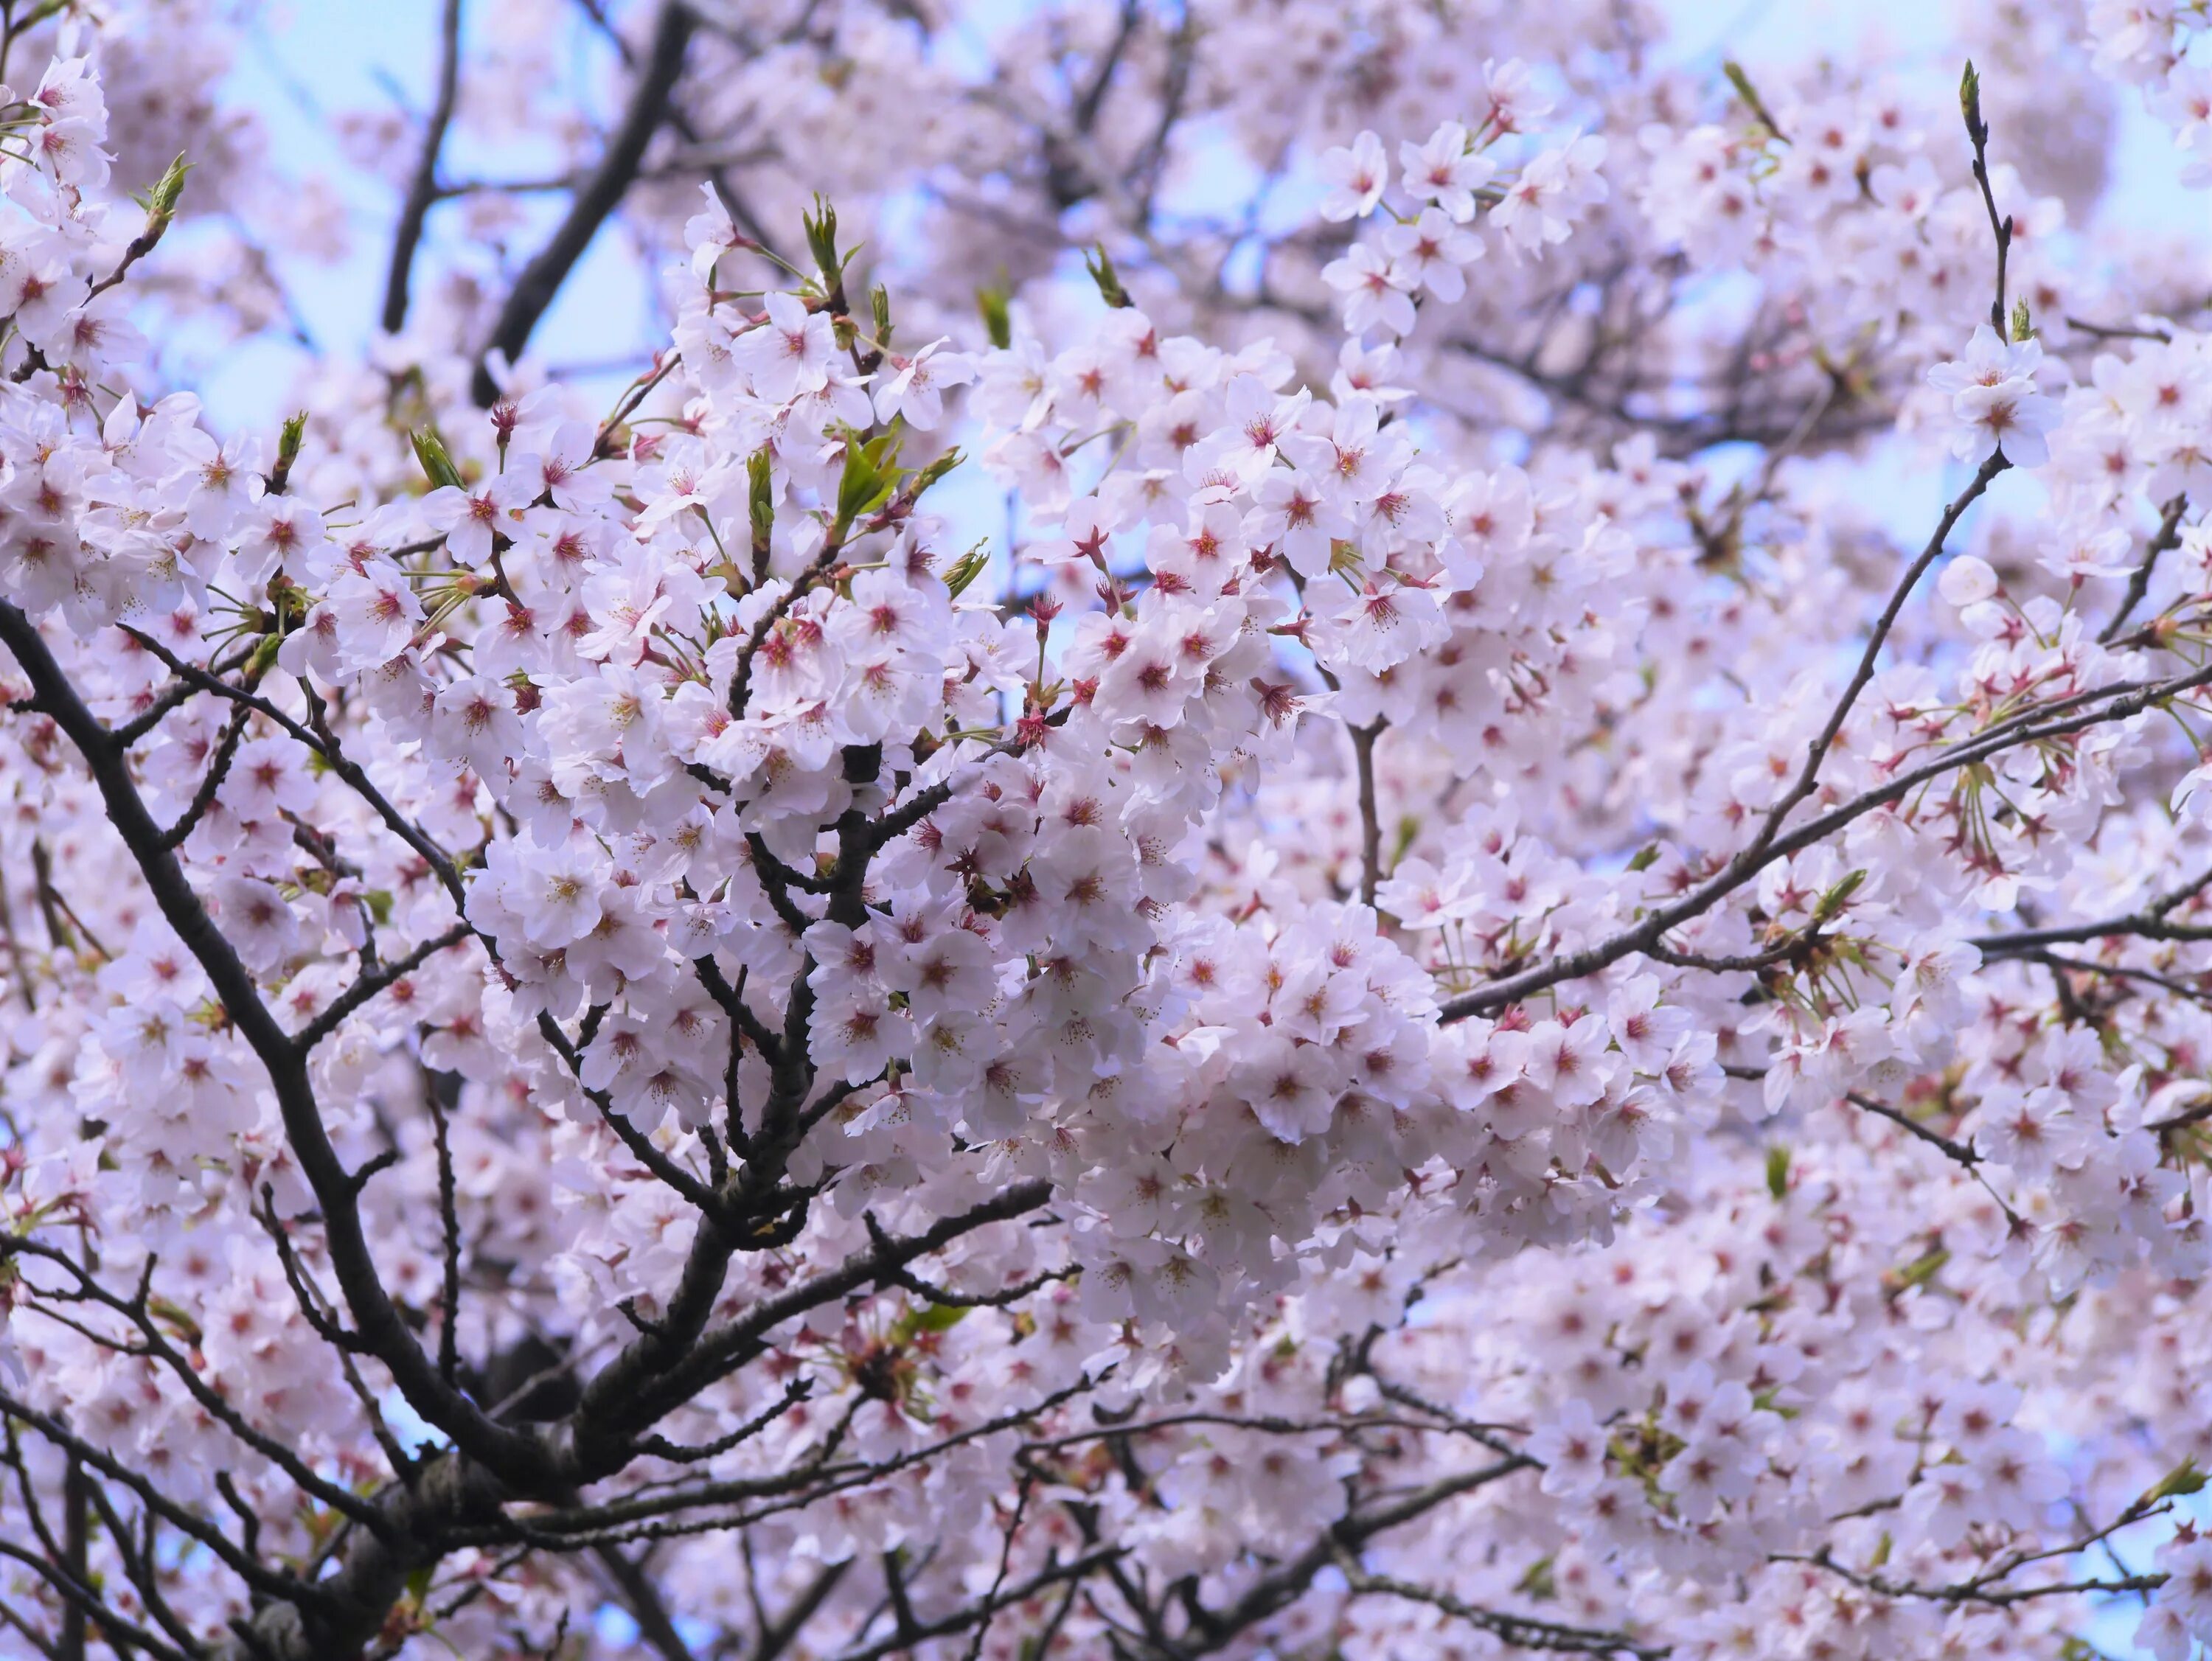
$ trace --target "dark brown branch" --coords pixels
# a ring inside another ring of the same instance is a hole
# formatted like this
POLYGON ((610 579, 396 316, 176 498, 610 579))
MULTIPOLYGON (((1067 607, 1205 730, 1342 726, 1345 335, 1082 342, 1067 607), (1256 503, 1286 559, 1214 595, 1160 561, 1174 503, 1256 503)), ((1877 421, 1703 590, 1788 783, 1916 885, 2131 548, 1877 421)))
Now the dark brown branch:
POLYGON ((1808 955, 1819 938, 1817 931, 1809 930, 1803 934, 1793 934, 1779 943, 1754 954, 1707 955, 1678 951, 1657 943, 1646 949, 1644 955, 1660 963, 1706 973, 1759 972, 1798 956, 1808 955))
POLYGON ((836 1661, 875 1661, 911 1648, 921 1641, 964 1631, 1002 1609, 1025 1602, 1042 1590, 1073 1579, 1080 1579, 1121 1556, 1125 1549, 1114 1547, 1087 1553, 1067 1562, 1046 1568, 1012 1586, 938 1619, 915 1623, 911 1631, 896 1633, 883 1640, 842 1652, 836 1661))
POLYGON ((520 355, 534 328, 607 218, 615 211, 635 179, 649 142, 668 117, 672 91, 680 77, 696 19, 683 0, 665 0, 650 45, 622 120, 596 168, 572 201, 568 213, 544 248, 529 262, 504 303, 476 368, 471 391, 478 404, 486 408, 497 400, 499 389, 485 361, 495 351, 511 362, 520 355))
POLYGON ((311 1051, 356 1009, 441 952, 470 937, 475 932, 470 925, 463 922, 424 942, 398 959, 363 973, 299 1034, 295 1041, 302 1051, 311 1051))
MULTIPOLYGON (((744 153, 708 159, 696 156, 673 159, 667 167, 652 169, 641 177, 652 177, 671 173, 705 171, 707 180, 735 226, 753 241, 769 261, 787 270, 789 266, 759 218, 730 181, 726 166, 775 159, 777 153, 771 148, 757 156, 744 153)), ((580 8, 617 53, 625 67, 635 69, 636 52, 614 25, 599 0, 579 0, 580 8)), ((707 142, 700 129, 680 103, 672 100, 667 123, 689 145, 701 146, 707 142)), ((798 21, 781 39, 787 43, 804 37, 812 11, 802 8, 798 21)), ((718 31, 750 54, 756 52, 751 43, 735 30, 722 27, 718 31)))
POLYGON ((461 1274, 461 1231, 458 1210, 456 1175, 452 1154, 448 1118, 434 1080, 426 1092, 427 1105, 432 1118, 438 1171, 439 1198, 442 1244, 442 1274, 438 1362, 440 1375, 450 1384, 459 1380, 458 1343, 461 1274))
POLYGON ((659 1436, 646 1437, 637 1443, 638 1452, 674 1463, 696 1464, 720 1458, 761 1433, 794 1406, 811 1397, 812 1382, 802 1376, 787 1386, 781 1400, 730 1432, 706 1444, 690 1446, 672 1443, 659 1436))
POLYGON ((1601 1656, 1629 1655, 1647 1661, 1657 1661, 1671 1653, 1671 1646, 1641 1644, 1626 1634, 1574 1627, 1536 1618, 1471 1606, 1446 1591, 1367 1573, 1347 1557, 1340 1563, 1354 1595, 1383 1595, 1427 1603, 1513 1647, 1601 1656))
POLYGON ((58 1652, 54 1643, 25 1617, 3 1601, 0 1601, 0 1624, 14 1630, 27 1641, 38 1654, 50 1661, 55 1661, 58 1652))
POLYGON ((2170 343, 2173 336, 2167 330, 2154 328, 2103 324, 2069 314, 2063 318, 2068 327, 2098 340, 2130 339, 2170 343))
POLYGON ((612 437, 659 385, 681 365, 681 355, 672 350, 657 358, 653 366, 631 385, 598 429, 592 454, 596 458, 613 454, 612 437))
POLYGON ((735 1320, 704 1334, 681 1361, 653 1378, 661 1354, 640 1339, 592 1379, 580 1416, 598 1418, 612 1429, 649 1422, 755 1356, 769 1331, 822 1304, 881 1282, 895 1270, 990 1222, 1007 1220, 1041 1208, 1051 1198, 1050 1183, 1036 1179, 1019 1183, 966 1211, 940 1219, 922 1233, 854 1253, 841 1265, 777 1296, 763 1300, 735 1320))
MULTIPOLYGON (((88 1488, 88 1497, 124 1565, 125 1575, 139 1592, 147 1610, 179 1648, 187 1654, 199 1655, 204 1648, 168 1603, 161 1590, 157 1546, 158 1520, 151 1512, 144 1512, 141 1537, 135 1542, 131 1529, 104 1489, 96 1484, 88 1488)), ((118 1657, 128 1661, 128 1646, 110 1640, 118 1657)))
POLYGON ((264 698, 234 687, 211 672, 178 657, 156 640, 125 625, 118 625, 173 671, 201 689, 251 707, 322 760, 374 811, 386 827, 430 867, 449 894, 458 913, 465 913, 465 888, 451 858, 418 827, 402 815, 356 763, 348 757, 324 719, 320 701, 309 693, 313 731, 264 698))
POLYGON ((501 1485, 483 1466, 447 1452, 421 1469, 412 1482, 387 1485, 376 1498, 386 1524, 380 1532, 351 1530, 337 1555, 337 1567, 309 1588, 319 1603, 312 1616, 295 1617, 281 1601, 258 1611, 237 1638, 217 1652, 219 1661, 326 1661, 327 1657, 357 1654, 380 1631, 414 1572, 433 1567, 443 1552, 441 1540, 461 1518, 492 1514, 507 1494, 501 1485))
POLYGON ((826 1566, 777 1618, 763 1623, 750 1661, 774 1661, 787 1650, 852 1566, 850 1558, 826 1566))
POLYGON ((2069 956, 2038 948, 2016 953, 2020 961, 2033 962, 2053 971, 2129 981, 2155 986, 2201 1004, 2212 1000, 2212 986, 2193 985, 2176 977, 2130 965, 2106 963, 2069 956))
POLYGON ((1535 1460, 1515 1454, 1492 1464, 1446 1476, 1363 1513, 1353 1513, 1338 1520, 1295 1557, 1252 1583, 1236 1603, 1224 1612, 1208 1611, 1193 1600, 1189 1607, 1204 1641, 1188 1646, 1188 1654, 1200 1655, 1227 1646, 1253 1625, 1279 1611, 1302 1595, 1322 1569, 1357 1551, 1376 1536, 1420 1518, 1451 1499, 1523 1470, 1540 1469, 1535 1460))
POLYGON ((165 1366, 210 1419, 222 1425, 238 1440, 282 1470, 307 1496, 343 1515, 365 1522, 374 1510, 346 1488, 325 1480, 283 1442, 259 1431, 194 1367, 190 1359, 172 1343, 149 1314, 143 1284, 131 1299, 120 1298, 63 1251, 32 1240, 16 1243, 14 1251, 54 1264, 73 1276, 80 1298, 106 1309, 129 1321, 140 1337, 124 1351, 153 1359, 165 1366))
POLYGON ((1995 295, 1990 312, 1991 324, 2001 341, 2008 336, 2006 310, 2008 260, 2014 226, 2010 215, 2000 215, 1994 197, 1985 153, 1991 131, 1981 112, 1978 77, 1970 62, 1966 67, 1961 89, 1962 110, 1973 154, 1971 171, 1981 193, 1993 234, 1996 250, 1995 295))
POLYGON ((413 1409, 464 1449, 528 1490, 544 1482, 547 1463, 534 1440, 491 1422, 440 1376, 400 1315, 383 1282, 359 1216, 356 1181, 331 1142, 310 1082, 305 1057, 263 1001, 250 973, 205 909, 145 807, 121 749, 82 701, 34 625, 14 605, 0 601, 0 638, 34 687, 34 703, 76 746, 101 794, 107 818, 131 852, 166 921, 198 961, 236 1030, 254 1052, 270 1078, 289 1143, 319 1205, 330 1259, 362 1341, 386 1367, 413 1409))
POLYGON ((1373 906, 1381 876, 1381 832, 1374 763, 1374 744, 1388 722, 1381 717, 1364 726, 1348 725, 1347 729, 1354 750, 1361 836, 1361 873, 1359 894, 1362 903, 1373 906))
POLYGON ((21 1424, 88 1469, 130 1489, 143 1505, 206 1547, 234 1573, 264 1595, 312 1603, 319 1594, 266 1569, 244 1555, 214 1525, 162 1495, 149 1479, 129 1469, 104 1450, 73 1433, 61 1421, 0 1392, 0 1415, 21 1424))
MULTIPOLYGON (((902 1551, 896 1548, 882 1554, 880 1559, 887 1598, 894 1618, 894 1637, 898 1649, 910 1649, 921 1630, 912 1604, 902 1565, 902 1551)), ((875 1616, 872 1615, 863 1625, 862 1631, 872 1625, 875 1616)))
POLYGON ((591 1102, 608 1126, 641 1166, 699 1210, 711 1217, 722 1210, 716 1196, 705 1184, 657 1148, 649 1137, 616 1106, 607 1092, 580 1084, 582 1057, 578 1046, 570 1042, 550 1013, 540 1010, 537 1023, 541 1035, 578 1078, 580 1092, 591 1102))
POLYGON ((1341 1419, 1302 1420, 1202 1410, 1170 1414, 1155 1418, 1123 1423, 1109 1422, 1087 1429, 1026 1441, 1021 1448, 1022 1454, 1045 1452, 1109 1438, 1139 1438, 1187 1426, 1222 1426, 1276 1435, 1319 1435, 1345 1438, 1359 1430, 1384 1428, 1410 1431, 1428 1435, 1449 1434, 1455 1427, 1449 1424, 1428 1423, 1397 1415, 1367 1414, 1341 1419))
POLYGON ((2100 644, 2109 645, 2119 636, 2130 614, 2145 596, 2160 557, 2179 544, 2180 520, 2189 504, 2186 493, 2177 494, 2165 504, 2159 528, 2146 546, 2143 557, 2132 573, 2118 609, 2098 636, 2100 644))
POLYGON ((149 1631, 122 1617, 103 1602, 95 1588, 71 1576, 63 1566, 0 1537, 0 1557, 19 1561, 45 1581, 63 1603, 65 1610, 77 1610, 99 1621, 104 1631, 117 1634, 166 1661, 191 1661, 186 1652, 176 1649, 149 1631))
MULTIPOLYGON (((82 1462, 71 1455, 66 1461, 64 1476, 64 1568, 76 1583, 90 1585, 88 1571, 89 1533, 89 1500, 87 1478, 82 1462)), ((57 1646, 63 1661, 85 1661, 88 1635, 87 1610, 73 1599, 65 1604, 57 1646)))
POLYGON ((145 709, 125 724, 112 730, 117 742, 127 748, 150 731, 172 712, 198 694, 201 689, 189 683, 181 682, 169 687, 145 709))
POLYGON ((2186 942, 2212 939, 2212 928, 2169 923, 2168 917, 2212 884, 2212 870, 2209 870, 2169 891, 2134 913, 2083 924, 2059 925, 1976 937, 1969 941, 1987 959, 2023 955, 2043 947, 2088 943, 2107 938, 2136 937, 2147 940, 2186 942))
POLYGON ((1887 1597, 1906 1597, 1952 1604, 1975 1604, 2002 1607, 2046 1597, 2094 1593, 2107 1594, 2154 1591, 2166 1583, 2166 1574, 2131 1575, 2114 1579, 2049 1583, 2016 1587, 1996 1587, 1988 1577, 1954 1585, 1928 1587, 1891 1580, 1875 1573, 1853 1570, 1838 1562, 1825 1549, 1805 1555, 1778 1555, 1772 1561, 1803 1562, 1823 1569, 1862 1588, 1887 1597))
MULTIPOLYGON (((1766 846, 1754 860, 1741 852, 1718 875, 1680 900, 1656 911, 1637 927, 1578 953, 1465 993, 1442 1006, 1440 1018, 1449 1022, 1510 1003, 1532 992, 1594 973, 1629 955, 1642 953, 1668 929, 1705 911, 1766 865, 1819 842, 1870 812, 1900 800, 1925 783, 2011 748, 2072 736, 2104 723, 2119 721, 2212 682, 2212 665, 2176 678, 2134 690, 2100 710, 2044 724, 1979 735, 1917 769, 1895 776, 1889 783, 1859 796, 1766 846)), ((2147 937, 2184 939, 2212 938, 2212 931, 2163 924, 2163 933, 2144 929, 2147 937)), ((2087 924, 2088 933, 2068 931, 2002 937, 2014 943, 2053 935, 2064 939, 2094 938, 2110 926, 2087 924)))
POLYGON ((1948 1158, 1967 1168, 1980 1163, 1981 1156, 1972 1147, 1941 1134, 1896 1108, 1868 1096, 1855 1092, 1847 1094, 1847 1100, 1855 1106, 1893 1122, 1917 1137, 1942 1151, 1948 1158))
POLYGON ((228 773, 243 737, 250 710, 242 704, 237 707, 222 730, 206 773, 193 797, 176 821, 162 833, 161 846, 171 850, 182 845, 210 808, 228 773))
MULTIPOLYGON (((143 229, 130 241, 114 270, 90 287, 86 296, 86 304, 122 283, 135 265, 155 249, 173 220, 177 195, 180 192, 186 167, 181 154, 155 187, 150 199, 149 212, 143 229)), ((35 355, 30 361, 33 364, 40 361, 35 355)))
POLYGON ((619 1591, 623 1602, 637 1624, 641 1636, 664 1661, 694 1661, 694 1654, 676 1628, 657 1587, 647 1571, 646 1561, 633 1561, 611 1545, 598 1549, 595 1553, 619 1591))
MULTIPOLYGON (((1871 681, 1890 631, 1919 580, 1941 555, 1949 536, 1966 512, 2008 465, 2000 451, 1984 462, 1969 484, 1946 507, 1933 534, 1899 581, 1875 625, 1855 672, 1811 744, 1795 782, 1767 811, 1755 836, 1716 876, 1673 904, 1654 907, 1637 926, 1577 953, 1553 960, 1453 999, 1443 1006, 1442 1018, 1451 1021, 1506 1005, 1561 982, 1576 979, 1662 942, 1672 929, 1709 909, 1773 861, 1802 844, 1802 834, 1778 840, 1784 820, 1816 789, 1820 767, 1864 688, 1871 681)), ((1902 780, 1860 798, 1860 812, 1902 796, 1908 786, 1902 780)), ((1812 822, 1825 826, 1835 815, 1812 822)))
POLYGON ((440 60, 435 99, 425 127, 416 166, 396 224, 381 315, 381 326, 387 334, 397 334, 404 325, 409 308, 411 270, 429 210, 441 195, 438 182, 441 154, 457 102, 461 46, 462 0, 444 0, 441 21, 440 60))

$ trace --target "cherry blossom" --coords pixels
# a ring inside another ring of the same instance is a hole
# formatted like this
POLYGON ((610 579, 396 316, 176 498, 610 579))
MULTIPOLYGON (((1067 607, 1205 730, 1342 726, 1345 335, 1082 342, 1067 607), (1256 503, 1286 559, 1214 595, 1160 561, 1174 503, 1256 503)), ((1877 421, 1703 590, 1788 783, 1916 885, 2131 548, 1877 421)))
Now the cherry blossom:
POLYGON ((1060 7, 1022 13, 643 3, 574 17, 538 0, 452 7, 421 110, 342 116, 343 193, 224 90, 254 19, 134 0, 0 22, 14 82, 0 166, 0 1656, 2083 1656, 2123 1610, 2146 1653, 2184 1658, 2212 1636, 2202 1472, 2212 1464, 2212 361, 2201 252, 2113 228, 2098 147, 2124 97, 2172 130, 2175 179, 2203 182, 2205 31, 2187 8, 2022 6, 1965 25, 1976 58, 1956 96, 1875 61, 1693 63, 1646 8, 1060 7), (289 258, 355 233, 373 188, 394 198, 362 349, 302 345, 289 258), (661 309, 577 367, 549 314, 584 248, 620 248, 661 309), (269 420, 234 415, 195 355, 210 342, 298 367, 269 420))

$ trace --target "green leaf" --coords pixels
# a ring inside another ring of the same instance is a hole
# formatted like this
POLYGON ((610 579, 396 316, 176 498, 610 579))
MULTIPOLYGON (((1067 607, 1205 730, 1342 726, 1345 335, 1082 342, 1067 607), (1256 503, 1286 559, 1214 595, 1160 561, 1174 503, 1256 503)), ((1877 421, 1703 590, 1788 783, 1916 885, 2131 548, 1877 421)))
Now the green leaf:
POLYGON ((1414 815, 1406 814, 1400 816, 1389 863, 1393 869, 1403 859, 1419 837, 1422 826, 1420 819, 1414 815))
POLYGON ((839 484, 836 516, 841 531, 865 514, 874 512, 890 500, 896 488, 901 472, 895 461, 902 434, 896 429, 864 442, 857 441, 857 434, 848 440, 845 466, 839 484))
POLYGON ((1753 1397, 1753 1406, 1761 1410, 1773 1412, 1784 1420, 1793 1420, 1800 1415, 1801 1409, 1781 1403, 1778 1399, 1778 1388, 1771 1387, 1757 1393, 1753 1397))
POLYGON ((146 203, 151 220, 164 227, 173 216, 179 200, 185 179, 192 166, 180 152, 148 193, 146 203))
POLYGON ((1787 1196, 1792 1155, 1786 1147, 1777 1145, 1768 1148, 1765 1161, 1766 1185, 1772 1198, 1778 1202, 1787 1196))
POLYGON ((1134 303, 1121 282, 1102 241, 1084 254, 1085 266, 1106 305, 1117 309, 1132 307, 1134 303))
POLYGON ((301 410, 287 419, 281 428, 277 462, 280 468, 288 469, 296 460, 302 445, 305 429, 309 418, 307 411, 301 410))
POLYGON ((416 457, 426 476, 435 487, 461 488, 463 482, 441 438, 434 427, 425 427, 413 430, 410 439, 416 457))
POLYGON ((1515 1591, 1535 1601, 1547 1600, 1556 1596, 1556 1584, 1553 1571, 1554 1557, 1547 1555, 1531 1564, 1516 1585, 1515 1591))
POLYGON ((1947 1248, 1937 1246, 1926 1252, 1920 1258, 1897 1272, 1896 1279, 1900 1288, 1910 1288, 1925 1284, 1932 1280, 1950 1260, 1951 1254, 1947 1248))
POLYGON ((1000 349, 1009 349, 1011 343, 1010 294, 1005 287, 978 288, 976 294, 977 306, 991 344, 1000 349))
POLYGON ((945 579, 951 597, 957 598, 988 564, 989 554, 988 539, 980 539, 952 566, 945 579))
POLYGON ((835 207, 817 192, 814 197, 815 213, 802 215, 802 223, 809 250, 823 277, 825 287, 834 286, 842 272, 837 250, 837 222, 835 207))
POLYGON ((1722 66, 1724 76, 1744 104, 1764 120, 1764 106, 1763 101, 1741 64, 1733 59, 1727 59, 1722 66))
POLYGON ((2194 1494, 2204 1489, 2210 1479, 2198 1469, 2192 1455, 2185 1459, 2145 1494, 2140 1504, 2148 1506, 2166 1498, 2194 1494))
POLYGON ((1821 894, 1814 908, 1814 924, 1825 924, 1832 919, 1865 880, 1868 873, 1863 869, 1850 871, 1821 894))
POLYGON ((913 1313, 913 1324, 918 1332, 935 1334, 948 1331, 967 1317, 971 1312, 969 1306, 932 1303, 926 1307, 913 1313))
POLYGON ((1659 846, 1656 842, 1641 849, 1627 864, 1626 870, 1632 873, 1638 873, 1649 868, 1657 860, 1660 852, 1659 846))
POLYGON ((749 520, 755 543, 764 543, 772 533, 775 517, 772 481, 772 462, 769 450, 764 446, 748 457, 749 520))
POLYGON ((909 488, 910 498, 917 499, 930 488, 959 465, 964 458, 963 452, 956 447, 932 460, 919 471, 909 488))

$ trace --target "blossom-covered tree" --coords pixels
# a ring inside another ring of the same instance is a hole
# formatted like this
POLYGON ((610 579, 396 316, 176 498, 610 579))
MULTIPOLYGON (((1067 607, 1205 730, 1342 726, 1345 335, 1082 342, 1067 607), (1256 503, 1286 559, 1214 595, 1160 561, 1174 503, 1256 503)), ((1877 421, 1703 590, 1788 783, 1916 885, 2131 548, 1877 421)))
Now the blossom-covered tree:
POLYGON ((744 1658, 2083 1658, 2126 1637, 2166 1661, 2212 1636, 2212 1540, 2194 1522, 2212 1424, 2212 282, 2203 240, 2117 233, 2102 195, 2116 122, 2169 129, 2179 189, 2212 183, 2212 22, 2171 0, 2022 0, 1970 20, 1956 95, 1881 64, 1685 66, 1638 0, 1050 0, 1007 11, 934 0, 444 0, 425 109, 332 120, 391 209, 365 230, 223 85, 261 18, 182 0, 1 0, 0 562, 0 1656, 744 1658), (595 243, 648 272, 665 328, 612 403, 531 345, 595 243), (367 352, 316 349, 286 287, 303 258, 368 256, 386 276, 367 352), (226 355, 291 341, 291 419, 219 421, 191 389, 226 355))

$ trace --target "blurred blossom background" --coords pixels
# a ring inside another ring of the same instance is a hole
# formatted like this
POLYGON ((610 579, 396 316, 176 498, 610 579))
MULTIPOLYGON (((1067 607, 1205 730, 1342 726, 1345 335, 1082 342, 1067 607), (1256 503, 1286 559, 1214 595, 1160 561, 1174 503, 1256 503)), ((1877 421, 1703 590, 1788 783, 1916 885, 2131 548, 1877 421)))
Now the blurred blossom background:
MULTIPOLYGON (((441 0, 272 0, 252 15, 213 100, 252 115, 270 168, 288 179, 286 234, 263 244, 292 315, 241 349, 224 340, 200 342, 188 374, 223 421, 268 423, 276 418, 309 352, 366 353, 375 331, 392 220, 434 86, 441 0)), ((1990 113, 2002 153, 2036 189, 2061 196, 2077 219, 2069 230, 2093 238, 2100 227, 2171 237, 2200 249, 2212 271, 2212 232, 2203 193, 2183 188, 2170 134, 2112 83, 2078 75, 2035 81, 2034 67, 2084 50, 2007 6, 1972 0, 1657 0, 1667 33, 1652 48, 1660 58, 1718 82, 1724 58, 1781 71, 1825 60, 1881 66, 1901 82, 1950 87, 1970 54, 1990 73, 1990 113)), ((602 129, 619 112, 622 64, 612 35, 625 13, 594 0, 515 6, 481 0, 462 12, 471 67, 444 167, 449 179, 556 178, 575 133, 544 130, 534 144, 468 117, 472 102, 491 115, 526 89, 500 83, 499 63, 523 45, 542 50, 541 23, 550 18, 565 94, 576 118, 602 129)), ((538 328, 532 354, 562 378, 618 391, 670 324, 651 265, 624 225, 611 220, 538 328)), ((462 246, 464 230, 493 233, 520 264, 562 215, 564 195, 547 191, 446 202, 429 216, 424 270, 462 246)), ((954 73, 979 74, 993 39, 1036 9, 1021 0, 978 0, 956 7, 960 27, 941 33, 933 50, 954 73)), ((1218 157, 1184 167, 1173 187, 1198 209, 1242 198, 1255 181, 1225 147, 1218 157)), ((1273 211, 1296 213, 1310 203, 1293 179, 1273 190, 1273 211)), ((1089 290, 1079 264, 1070 258, 1067 274, 1079 294, 1089 290)), ((1934 483, 1902 511, 1923 518, 1934 483)))

